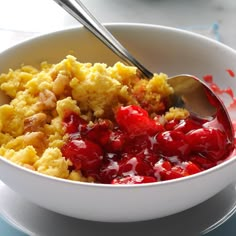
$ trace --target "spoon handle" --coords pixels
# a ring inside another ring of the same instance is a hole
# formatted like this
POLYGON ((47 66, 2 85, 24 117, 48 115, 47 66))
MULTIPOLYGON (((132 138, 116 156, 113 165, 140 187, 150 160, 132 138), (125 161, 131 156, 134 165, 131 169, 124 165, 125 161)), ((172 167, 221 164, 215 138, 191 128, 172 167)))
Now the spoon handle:
POLYGON ((109 48, 117 55, 126 63, 129 65, 136 66, 138 69, 139 74, 141 77, 152 78, 153 74, 148 70, 133 57, 120 43, 100 22, 96 19, 82 3, 78 0, 53 0, 57 3, 65 10, 76 19, 83 25, 109 48))

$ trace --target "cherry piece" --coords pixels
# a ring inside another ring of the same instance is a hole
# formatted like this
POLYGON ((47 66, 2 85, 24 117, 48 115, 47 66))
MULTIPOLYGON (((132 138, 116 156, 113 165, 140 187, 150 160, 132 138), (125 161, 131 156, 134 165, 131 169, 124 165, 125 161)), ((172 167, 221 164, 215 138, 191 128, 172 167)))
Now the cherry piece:
POLYGON ((71 134, 75 133, 79 131, 79 127, 82 125, 82 126, 87 124, 88 123, 77 114, 73 112, 67 112, 69 113, 65 115, 63 121, 64 127, 65 125, 66 131, 67 133, 71 134))
POLYGON ((103 155, 102 148, 101 150, 100 146, 88 140, 78 139, 79 140, 74 140, 70 141, 63 146, 61 150, 64 157, 70 160, 73 164, 77 170, 81 170, 86 172, 87 173, 95 171, 99 169, 102 163, 103 155))
POLYGON ((174 130, 179 131, 180 131, 186 134, 187 133, 193 130, 201 128, 203 123, 199 121, 188 118, 186 119, 180 120, 180 121, 174 128, 174 130))
POLYGON ((128 139, 124 147, 124 152, 129 153, 138 153, 143 151, 146 150, 146 151, 152 149, 153 145, 153 142, 156 142, 148 135, 139 135, 141 136, 136 136, 128 139))
POLYGON ((199 153, 203 155, 204 156, 216 161, 221 160, 225 156, 227 144, 227 140, 226 136, 223 132, 218 129, 210 128, 199 128, 201 129, 194 130, 188 133, 187 136, 192 152, 199 153))
POLYGON ((156 143, 154 150, 162 156, 165 157, 170 157, 185 158, 190 152, 190 147, 189 145, 185 134, 179 131, 171 130, 173 131, 167 131, 160 133, 156 136, 156 143))
POLYGON ((112 180, 111 184, 139 184, 150 183, 157 182, 157 181, 154 177, 148 176, 126 176, 128 177, 120 178, 116 178, 112 180))
POLYGON ((143 159, 139 157, 130 155, 132 156, 123 157, 123 158, 119 163, 119 173, 118 171, 119 176, 131 176, 136 175, 149 176, 153 175, 153 169, 150 164, 143 159))
POLYGON ((120 130, 114 130, 109 133, 108 141, 105 146, 105 149, 110 152, 117 152, 122 151, 125 145, 126 139, 127 141, 127 135, 125 134, 120 130))
POLYGON ((158 132, 159 131, 163 130, 163 129, 162 125, 152 119, 149 118, 147 111, 138 106, 132 105, 124 107, 119 107, 116 113, 116 120, 120 128, 126 132, 132 137, 141 135, 146 134, 153 134, 158 132))
POLYGON ((191 156, 190 160, 192 160, 190 161, 196 164, 204 170, 208 169, 216 165, 217 164, 216 162, 209 159, 203 156, 199 155, 196 154, 196 155, 191 156))
POLYGON ((105 162, 104 162, 100 169, 99 178, 100 182, 103 183, 111 183, 112 180, 117 177, 119 169, 119 166, 117 161, 110 159, 109 159, 105 162))
POLYGON ((183 163, 172 166, 169 161, 165 161, 159 165, 156 165, 155 168, 155 176, 161 178, 161 180, 168 180, 175 179, 187 176, 201 172, 201 169, 195 164, 189 161, 187 162, 183 162, 183 163))
POLYGON ((94 142, 99 144, 103 146, 107 144, 109 140, 110 134, 112 132, 110 128, 111 124, 111 122, 107 120, 98 120, 98 122, 90 126, 89 124, 87 127, 88 128, 82 131, 81 132, 81 136, 94 142))

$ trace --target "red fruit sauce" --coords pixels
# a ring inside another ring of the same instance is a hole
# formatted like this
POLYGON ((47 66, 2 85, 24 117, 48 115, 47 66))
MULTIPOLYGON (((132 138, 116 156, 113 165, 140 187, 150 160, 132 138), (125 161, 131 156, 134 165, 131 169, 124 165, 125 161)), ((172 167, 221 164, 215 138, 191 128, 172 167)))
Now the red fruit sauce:
MULTIPOLYGON (((231 101, 227 107, 227 110, 230 111, 235 112, 236 106, 236 99, 233 91, 231 88, 227 88, 223 89, 218 86, 213 80, 213 76, 211 75, 206 75, 202 77, 204 78, 203 79, 218 96, 224 95, 224 94, 228 95, 231 100, 231 101)), ((231 69, 226 69, 230 78, 234 78, 235 76, 235 74, 233 70, 231 69)), ((232 121, 234 132, 235 130, 235 146, 236 144, 236 121, 234 120, 232 121)))
POLYGON ((235 74, 233 70, 229 69, 226 70, 231 77, 235 77, 235 74))
POLYGON ((190 117, 184 120, 173 120, 168 122, 163 125, 155 118, 151 118, 147 112, 141 107, 134 105, 120 107, 115 111, 114 120, 100 119, 91 125, 73 112, 67 112, 63 121, 69 137, 66 144, 61 148, 63 156, 71 161, 75 170, 81 171, 84 176, 92 176, 95 180, 95 182, 109 184, 139 184, 170 180, 194 174, 205 170, 215 166, 223 160, 227 158, 232 151, 232 147, 220 119, 215 119, 214 122, 205 120, 197 120, 190 117))
MULTIPOLYGON (((216 94, 220 96, 225 94, 229 96, 231 100, 231 102, 227 108, 229 110, 234 110, 236 107, 236 99, 233 90, 230 88, 225 88, 223 89, 218 86, 213 80, 213 76, 211 75, 207 75, 203 76, 203 79, 210 87, 215 93, 216 94)), ((227 72, 230 77, 233 78, 235 77, 235 74, 233 70, 231 69, 226 69, 227 72)))

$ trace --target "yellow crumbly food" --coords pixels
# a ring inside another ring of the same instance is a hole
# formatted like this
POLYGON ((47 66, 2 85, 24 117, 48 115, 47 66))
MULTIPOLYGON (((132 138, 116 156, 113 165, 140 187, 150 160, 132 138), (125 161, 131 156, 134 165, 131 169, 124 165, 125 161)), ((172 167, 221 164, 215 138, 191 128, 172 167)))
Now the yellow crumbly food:
MULTIPOLYGON (((44 61, 39 69, 24 64, 20 69, 14 70, 10 69, 8 73, 4 73, 0 75, 0 89, 11 98, 11 103, 0 106, 0 155, 20 165, 47 175, 78 181, 93 181, 93 178, 86 178, 78 171, 70 170, 71 163, 63 157, 60 149, 65 142, 67 137, 63 124, 63 118, 67 111, 72 111, 79 115, 88 121, 92 122, 99 118, 107 117, 111 117, 114 110, 120 104, 124 105, 135 104, 140 105, 146 109, 150 114, 160 114, 164 112, 166 99, 174 90, 166 83, 167 77, 165 74, 155 74, 153 78, 149 81, 140 79, 136 76, 136 68, 125 65, 119 62, 110 68, 105 64, 79 63, 75 57, 70 55, 57 64, 50 64, 44 61)), ((183 118, 188 115, 185 110, 173 109, 166 114, 166 119, 179 118, 183 118)))

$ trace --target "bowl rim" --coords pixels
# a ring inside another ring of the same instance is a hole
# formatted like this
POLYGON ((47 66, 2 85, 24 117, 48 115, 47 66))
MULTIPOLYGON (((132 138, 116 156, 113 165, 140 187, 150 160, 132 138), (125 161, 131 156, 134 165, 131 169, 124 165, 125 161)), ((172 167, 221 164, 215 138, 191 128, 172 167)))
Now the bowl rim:
MULTIPOLYGON (((157 24, 145 23, 123 22, 109 22, 107 23, 102 23, 108 30, 114 28, 125 27, 129 27, 134 28, 132 27, 143 28, 148 28, 165 31, 172 32, 179 34, 186 35, 186 36, 200 39, 202 41, 208 42, 221 47, 232 53, 236 54, 236 50, 222 42, 218 41, 214 39, 189 30, 180 28, 162 25, 157 24)), ((38 40, 46 37, 50 37, 59 34, 71 32, 83 29, 86 29, 86 27, 82 25, 77 25, 75 26, 74 26, 63 28, 48 32, 43 32, 32 36, 15 44, 4 50, 0 51, 0 55, 12 50, 20 46, 28 43, 32 41, 38 40)))
MULTIPOLYGON (((236 151, 234 150, 227 158, 220 163, 215 166, 201 172, 192 175, 171 180, 155 182, 154 183, 136 184, 117 184, 119 185, 85 182, 75 181, 52 176, 48 175, 32 170, 28 169, 13 162, 7 159, 0 155, 0 162, 4 162, 4 163, 27 173, 31 175, 32 174, 36 176, 55 181, 76 186, 81 185, 89 187, 115 188, 142 188, 172 185, 177 183, 181 183, 186 182, 192 179, 196 179, 201 177, 215 172, 219 169, 225 168, 229 165, 236 161, 236 151)), ((208 37, 188 30, 172 27, 154 24, 144 23, 129 23, 123 22, 115 23, 104 23, 105 27, 109 29, 121 27, 130 27, 151 28, 157 30, 163 30, 167 32, 173 32, 179 34, 186 35, 186 36, 200 39, 202 41, 210 42, 211 44, 216 45, 236 55, 236 50, 220 42, 208 37)), ((29 43, 46 38, 66 33, 80 30, 86 28, 82 25, 78 25, 50 32, 35 35, 12 46, 0 52, 0 56, 4 56, 4 54, 15 49, 16 48, 29 43)))
POLYGON ((64 184, 68 184, 76 186, 81 185, 85 187, 89 187, 116 188, 146 188, 151 187, 164 186, 187 182, 193 179, 197 179, 202 177, 200 176, 204 176, 212 174, 220 169, 223 169, 235 162, 236 162, 236 150, 234 150, 234 152, 225 160, 221 163, 215 166, 201 172, 191 175, 175 179, 163 181, 159 181, 151 183, 139 184, 107 184, 90 182, 72 181, 74 180, 65 179, 58 177, 47 175, 27 168, 17 164, 7 159, 2 156, 0 156, 0 163, 3 162, 7 165, 8 165, 21 171, 25 172, 30 175, 32 174, 36 177, 37 177, 50 180, 50 181, 54 181, 59 182, 64 184))

